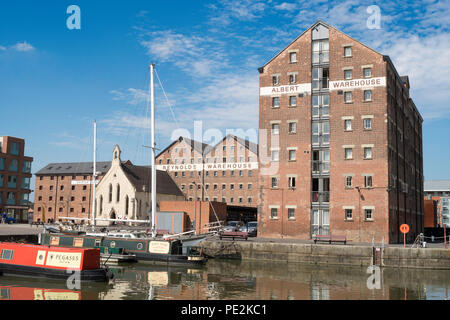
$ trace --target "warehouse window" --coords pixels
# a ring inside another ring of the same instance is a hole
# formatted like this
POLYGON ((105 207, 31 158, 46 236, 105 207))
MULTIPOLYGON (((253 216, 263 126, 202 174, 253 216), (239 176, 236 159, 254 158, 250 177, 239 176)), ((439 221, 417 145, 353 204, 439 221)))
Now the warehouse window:
POLYGON ((348 220, 353 220, 353 210, 351 209, 345 209, 345 219, 348 220))
POLYGON ((278 209, 276 208, 271 208, 271 219, 277 219, 278 215, 278 209))
POLYGON ((289 99, 289 106, 291 107, 295 107, 296 105, 296 96, 290 96, 289 99))
POLYGON ((351 176, 346 176, 346 188, 352 188, 353 184, 352 185, 353 177, 351 176))
POLYGON ((364 130, 371 130, 372 128, 372 119, 368 118, 367 118, 363 120, 364 124, 364 130))
POLYGON ((312 89, 315 90, 327 89, 329 84, 329 69, 328 67, 326 68, 313 68, 312 73, 312 89))
POLYGON ((373 184, 373 177, 371 176, 364 176, 364 187, 367 188, 371 188, 373 184))
POLYGON ((371 209, 366 209, 364 210, 365 214, 365 220, 369 220, 369 221, 373 220, 373 210, 371 209))
POLYGON ((372 91, 370 90, 365 90, 364 93, 364 101, 372 101, 372 91))
POLYGON ((279 77, 278 75, 274 75, 273 77, 272 75, 272 83, 274 86, 279 84, 279 77))
POLYGON ((345 131, 351 131, 352 129, 352 121, 349 119, 345 120, 344 119, 345 131))
POLYGON ((363 72, 365 78, 370 78, 372 75, 372 69, 370 68, 365 68, 364 67, 363 72))
POLYGON ((295 189, 296 185, 296 178, 294 177, 289 177, 288 180, 288 185, 290 189, 295 189))
POLYGON ((274 188, 278 188, 278 178, 276 177, 272 177, 271 180, 271 187, 274 188))
POLYGON ((279 108, 279 97, 273 97, 272 100, 272 108, 279 108))
POLYGON ((296 159, 296 150, 288 150, 289 154, 289 161, 295 161, 296 159))
POLYGON ((344 56, 347 57, 352 57, 352 48, 351 46, 347 46, 345 47, 344 48, 344 56))
POLYGON ((372 159, 372 147, 365 147, 364 150, 364 159, 372 159))
POLYGON ((296 52, 292 52, 289 54, 290 58, 290 63, 296 63, 297 61, 297 54, 296 52))
POLYGON ((313 41, 312 46, 312 63, 315 64, 328 63, 329 61, 329 41, 327 40, 320 40, 318 41, 313 41))
POLYGON ((279 124, 272 124, 272 134, 274 135, 279 134, 279 124))
POLYGON ((295 219, 295 208, 288 208, 288 219, 292 220, 295 219))
POLYGON ((345 103, 351 103, 353 100, 352 96, 352 92, 350 90, 349 92, 345 92, 344 95, 345 103))
POLYGON ((348 80, 352 79, 352 70, 345 70, 344 73, 344 77, 347 81, 348 80))
POLYGON ((289 83, 291 84, 295 84, 297 81, 297 75, 295 74, 289 74, 289 83))
POLYGON ((348 159, 353 159, 352 153, 353 149, 351 148, 345 148, 345 159, 350 160, 348 159))
POLYGON ((296 133, 296 131, 297 123, 295 122, 291 122, 287 123, 289 124, 289 133, 292 134, 296 133))

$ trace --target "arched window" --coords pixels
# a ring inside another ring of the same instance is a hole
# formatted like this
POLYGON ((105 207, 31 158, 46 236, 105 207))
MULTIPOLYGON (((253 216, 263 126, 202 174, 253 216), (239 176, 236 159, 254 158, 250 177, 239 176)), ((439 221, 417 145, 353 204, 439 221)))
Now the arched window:
POLYGON ((125 215, 128 215, 129 209, 129 199, 127 195, 125 198, 125 215))
POLYGON ((111 183, 109 186, 109 202, 112 202, 113 194, 113 188, 111 183))
POLYGON ((116 198, 116 202, 119 202, 120 200, 120 186, 121 185, 117 184, 116 198))
POLYGON ((99 202, 99 214, 102 215, 103 207, 103 197, 101 194, 99 202))
POLYGON ((142 214, 142 200, 139 200, 139 215, 141 218, 142 214))

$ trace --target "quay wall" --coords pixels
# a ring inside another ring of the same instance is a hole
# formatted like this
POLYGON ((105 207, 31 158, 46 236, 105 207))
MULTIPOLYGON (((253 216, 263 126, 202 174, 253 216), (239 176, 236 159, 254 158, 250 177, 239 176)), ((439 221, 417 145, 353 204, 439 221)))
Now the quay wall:
POLYGON ((37 244, 38 242, 38 235, 32 234, 23 234, 21 235, 0 235, 0 242, 20 242, 33 244, 37 244))
POLYGON ((283 243, 244 241, 204 241, 201 245, 205 254, 211 258, 224 259, 238 259, 246 261, 264 261, 288 263, 299 263, 317 265, 367 266, 375 264, 381 266, 397 268, 413 268, 436 269, 450 270, 450 250, 429 248, 408 248, 396 247, 374 248, 370 246, 342 245, 291 243, 283 243))

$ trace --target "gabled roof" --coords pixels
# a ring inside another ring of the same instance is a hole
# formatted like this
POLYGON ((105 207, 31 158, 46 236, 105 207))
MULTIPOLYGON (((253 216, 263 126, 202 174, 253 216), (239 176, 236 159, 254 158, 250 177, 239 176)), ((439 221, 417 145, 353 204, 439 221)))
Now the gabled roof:
POLYGON ((176 140, 174 141, 157 155, 156 158, 157 158, 162 154, 168 149, 172 147, 174 144, 179 143, 184 140, 191 148, 191 149, 195 150, 201 154, 203 154, 206 148, 210 146, 209 145, 198 141, 181 136, 176 140))
POLYGON ((332 28, 338 31, 367 48, 372 51, 373 51, 381 56, 383 55, 372 48, 369 47, 363 43, 357 40, 345 33, 340 30, 339 30, 324 22, 319 19, 312 25, 307 29, 291 42, 277 54, 271 59, 261 67, 257 69, 262 73, 262 70, 270 63, 276 58, 280 55, 289 47, 300 38, 310 30, 317 26, 318 24, 322 24, 328 28, 332 28))
POLYGON ((440 191, 445 191, 449 192, 450 190, 450 180, 427 180, 425 181, 424 182, 424 190, 425 192, 440 191))
MULTIPOLYGON (((132 164, 132 163, 128 161, 124 163, 121 163, 121 167, 129 181, 135 188, 137 192, 151 192, 151 166, 137 166, 132 164)), ((156 184, 157 188, 157 194, 166 194, 180 196, 184 196, 183 194, 176 184, 172 179, 166 171, 157 170, 156 184)))
POLYGON ((239 143, 257 155, 258 155, 258 145, 250 141, 236 136, 231 134, 226 135, 221 141, 219 141, 216 145, 212 146, 206 150, 205 154, 208 154, 224 141, 231 137, 232 138, 239 143))
MULTIPOLYGON (((36 173, 37 176, 42 175, 81 175, 81 174, 85 175, 93 173, 93 162, 76 162, 74 163, 51 163, 47 165, 36 173)), ((96 168, 97 172, 101 172, 103 174, 107 172, 111 166, 111 161, 107 162, 96 162, 96 168)))

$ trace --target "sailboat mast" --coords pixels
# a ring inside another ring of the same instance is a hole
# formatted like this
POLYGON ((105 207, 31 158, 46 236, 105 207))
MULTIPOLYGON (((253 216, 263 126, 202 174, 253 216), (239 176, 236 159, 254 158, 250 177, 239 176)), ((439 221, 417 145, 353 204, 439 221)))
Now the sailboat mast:
POLYGON ((94 162, 93 163, 93 192, 92 211, 92 225, 95 226, 96 224, 96 216, 95 212, 96 204, 96 144, 97 128, 96 121, 94 121, 94 139, 93 158, 94 162))
POLYGON ((154 66, 153 62, 150 66, 150 88, 151 110, 151 169, 151 204, 152 220, 151 218, 152 224, 152 237, 156 237, 156 192, 157 194, 156 187, 156 177, 155 154, 155 150, 156 146, 155 139, 155 117, 154 94, 154 66))

